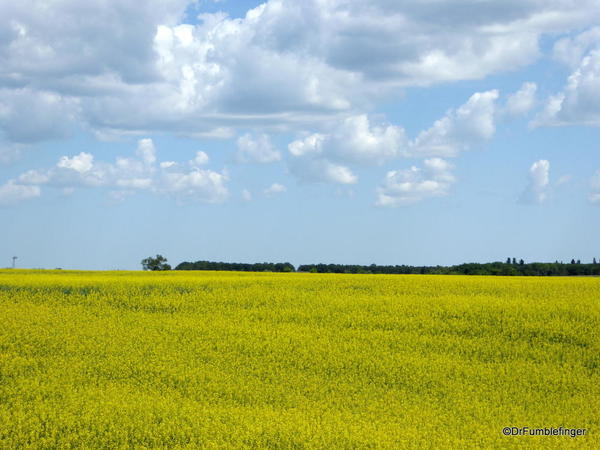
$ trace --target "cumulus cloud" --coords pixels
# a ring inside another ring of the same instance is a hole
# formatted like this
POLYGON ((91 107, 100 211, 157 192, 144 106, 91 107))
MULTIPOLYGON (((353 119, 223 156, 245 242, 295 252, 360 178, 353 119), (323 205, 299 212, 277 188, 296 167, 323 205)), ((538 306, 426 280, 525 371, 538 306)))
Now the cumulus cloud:
POLYGON ((138 146, 136 150, 136 154, 141 160, 144 164, 149 165, 153 165, 156 161, 156 150, 153 143, 152 139, 146 138, 147 139, 142 139, 138 141, 138 146))
POLYGON ((159 167, 162 169, 167 169, 173 167, 177 165, 177 163, 173 161, 162 161, 164 162, 160 162, 159 167))
POLYGON ((308 182, 318 182, 340 184, 354 184, 358 181, 358 177, 353 173, 351 169, 343 165, 334 163, 324 158, 319 157, 315 158, 295 158, 290 160, 289 165, 290 172, 301 180, 308 182))
POLYGON ((331 162, 327 157, 324 144, 328 137, 317 133, 292 142, 288 145, 288 149, 292 157, 288 162, 290 172, 301 180, 311 182, 320 182, 346 184, 351 184, 356 183, 358 179, 348 167, 331 162))
MULTIPOLYGON (((310 129, 330 119, 353 115, 376 100, 405 87, 481 78, 532 63, 539 56, 539 39, 546 33, 563 33, 599 23, 600 7, 596 0, 580 0, 575 8, 562 0, 511 0, 498 3, 461 0, 450 2, 407 2, 343 0, 321 1, 269 0, 235 20, 222 13, 200 15, 198 25, 181 23, 192 0, 172 0, 139 2, 132 0, 66 0, 58 2, 37 1, 0 3, 0 128, 9 141, 22 143, 39 141, 67 134, 75 124, 84 124, 103 137, 164 131, 193 136, 230 136, 239 128, 282 130, 310 129)), ((577 45, 587 50, 583 37, 577 45)))
MULTIPOLYGON (((299 41, 298 45, 322 52, 331 66, 360 73, 364 78, 383 80, 403 85, 426 85, 441 81, 481 78, 492 73, 527 64, 538 56, 538 39, 541 33, 567 29, 585 24, 593 24, 600 8, 593 1, 585 0, 576 11, 563 2, 555 0, 540 2, 533 0, 503 2, 499 4, 462 0, 450 2, 393 2, 385 0, 370 2, 341 0, 328 2, 302 2, 308 6, 296 7, 294 12, 286 10, 286 15, 302 15, 302 9, 311 11, 317 17, 303 26, 303 33, 288 28, 285 36, 294 35, 299 41), (313 5, 320 5, 319 11, 315 11, 313 5)), ((289 23, 272 15, 268 7, 264 16, 283 28, 289 23)), ((270 38, 274 45, 281 42, 276 35, 270 38)), ((269 2, 273 7, 279 3, 289 7, 289 2, 269 2)), ((271 30, 267 27, 266 34, 271 30)))
POLYGON ((407 151, 407 142, 404 131, 401 127, 388 124, 371 124, 367 115, 358 115, 349 117, 337 124, 329 134, 316 133, 290 143, 288 147, 291 154, 296 157, 325 154, 330 158, 342 162, 364 164, 381 164, 401 155, 407 151))
POLYGON ((455 157, 461 152, 483 143, 494 135, 497 116, 496 102, 499 96, 497 89, 473 94, 466 103, 455 109, 450 110, 429 128, 421 132, 412 140, 408 139, 402 127, 389 124, 374 123, 365 115, 352 116, 337 123, 326 133, 314 133, 292 142, 287 146, 291 157, 289 162, 291 173, 307 181, 322 181, 346 184, 354 183, 357 179, 348 166, 380 165, 401 157, 426 158, 455 157))
POLYGON ((591 190, 589 196, 589 201, 596 204, 600 204, 600 170, 596 171, 590 181, 590 186, 591 190))
POLYGON ((26 4, 21 2, 1 2, 0 7, 0 27, 3 31, 0 47, 1 80, 15 84, 58 87, 63 90, 81 91, 83 85, 87 86, 100 75, 111 74, 127 82, 143 82, 154 77, 154 57, 152 45, 158 23, 173 25, 181 20, 190 0, 153 0, 141 3, 134 0, 107 1, 99 0, 89 0, 84 3, 77 0, 65 0, 58 2, 49 2, 42 0, 32 0, 26 4))
POLYGON ((537 84, 530 82, 525 82, 518 91, 513 94, 509 95, 503 112, 512 116, 521 116, 529 112, 535 105, 536 100, 537 84))
POLYGON ((319 155, 323 153, 323 143, 327 136, 317 133, 316 133, 299 140, 293 141, 288 145, 288 149, 291 154, 296 157, 300 157, 312 155, 319 155))
POLYGON ((31 186, 19 184, 16 180, 10 180, 3 185, 0 185, 0 206, 7 206, 16 204, 29 199, 39 197, 41 192, 39 186, 31 186))
POLYGON ((198 167, 208 161, 206 153, 197 152, 195 158, 184 164, 168 161, 158 162, 154 145, 151 139, 140 139, 134 157, 117 157, 114 163, 99 161, 90 153, 82 152, 77 155, 61 157, 55 166, 47 169, 29 170, 0 187, 6 200, 12 197, 13 201, 3 200, 3 203, 14 203, 41 195, 41 187, 49 187, 72 191, 79 188, 110 188, 113 199, 119 200, 140 191, 171 195, 180 200, 194 200, 207 203, 216 203, 224 201, 228 197, 227 182, 229 178, 225 171, 218 172, 198 167))
POLYGON ((264 194, 268 196, 285 192, 287 191, 287 188, 283 185, 278 183, 274 183, 266 189, 264 190, 264 194))
MULTIPOLYGON (((159 26, 154 46, 160 57, 158 67, 169 86, 163 86, 167 102, 145 110, 149 115, 153 111, 169 112, 182 128, 189 119, 201 117, 204 124, 235 126, 246 124, 258 126, 268 118, 268 123, 287 125, 319 123, 323 116, 346 112, 398 87, 431 84, 444 81, 479 78, 495 72, 527 63, 537 56, 537 33, 528 31, 519 34, 485 30, 480 23, 460 21, 459 31, 442 23, 448 19, 428 8, 427 28, 418 6, 391 7, 388 2, 374 2, 367 9, 359 2, 298 2, 272 0, 252 10, 242 19, 232 20, 221 14, 203 15, 200 26, 159 26), (430 23, 440 20, 438 31, 430 23)), ((125 102, 101 102, 104 107, 116 109, 110 119, 132 117, 119 112, 123 108, 138 103, 135 99, 125 102)), ((159 122, 158 118, 146 117, 151 122, 159 122)), ((490 14, 486 19, 491 24, 494 20, 490 14)))
POLYGON ((246 163, 250 162, 263 163, 270 163, 278 161, 281 159, 281 154, 273 145, 268 135, 264 134, 254 137, 248 133, 238 138, 237 143, 238 150, 236 154, 236 158, 239 162, 246 163))
POLYGON ((93 166, 93 162, 94 156, 88 153, 82 152, 80 154, 70 158, 66 156, 61 157, 57 165, 58 168, 71 169, 79 173, 83 173, 87 172, 91 170, 93 166))
POLYGON ((529 183, 528 185, 521 195, 520 200, 522 203, 531 204, 541 204, 547 199, 550 183, 549 179, 550 163, 546 160, 540 160, 533 163, 529 170, 529 183))
POLYGON ((49 139, 61 138, 67 136, 73 127, 79 115, 79 100, 56 93, 43 90, 35 90, 28 87, 20 88, 3 88, 0 84, 0 128, 4 133, 5 139, 12 143, 29 144, 49 139))
POLYGON ((544 111, 534 120, 533 125, 537 126, 544 125, 578 125, 600 126, 600 48, 591 52, 583 58, 580 64, 569 77, 564 90, 550 97, 547 101, 544 111))
POLYGON ((388 124, 371 124, 366 114, 350 117, 341 122, 331 135, 324 139, 321 145, 328 147, 328 151, 333 157, 342 161, 363 164, 381 164, 399 156, 406 148, 406 139, 404 131, 401 127, 388 124))
POLYGON ((575 125, 600 126, 600 27, 595 27, 574 37, 561 39, 554 46, 555 57, 573 70, 563 89, 552 95, 546 100, 544 108, 532 122, 532 126, 552 126, 575 125))
POLYGON ((591 50, 598 47, 600 43, 600 27, 596 26, 577 35, 560 39, 556 41, 553 47, 553 55, 556 60, 574 69, 578 66, 585 55, 591 50))
POLYGON ((205 152, 201 151, 197 151, 196 154, 195 158, 192 160, 192 164, 197 167, 208 164, 208 163, 210 159, 208 155, 205 152))
POLYGON ((100 97, 117 97, 135 89, 141 84, 151 84, 161 77, 156 68, 156 57, 153 47, 153 40, 158 23, 176 24, 182 17, 188 0, 149 1, 142 4, 132 0, 114 1, 92 0, 83 3, 76 0, 53 2, 34 0, 26 3, 5 1, 0 3, 0 90, 0 127, 11 142, 29 143, 61 137, 70 132, 74 121, 86 121, 81 109, 81 103, 93 103, 100 97))
POLYGON ((157 192, 173 194, 179 199, 184 199, 195 200, 208 203, 219 203, 224 201, 228 196, 228 191, 225 184, 229 176, 225 173, 220 173, 209 170, 204 170, 196 168, 188 172, 180 171, 165 172, 160 176, 159 183, 155 188, 157 192))
POLYGON ((499 92, 495 90, 484 92, 476 93, 471 96, 468 101, 457 109, 449 111, 444 117, 434 123, 432 127, 420 133, 411 144, 411 153, 415 155, 426 156, 452 157, 469 148, 492 137, 495 132, 495 103, 499 96, 499 92))
POLYGON ((446 196, 456 180, 452 172, 453 165, 440 158, 430 158, 425 160, 422 168, 413 166, 408 169, 389 171, 386 175, 382 185, 377 189, 377 195, 376 206, 389 207, 407 206, 429 198, 446 196))

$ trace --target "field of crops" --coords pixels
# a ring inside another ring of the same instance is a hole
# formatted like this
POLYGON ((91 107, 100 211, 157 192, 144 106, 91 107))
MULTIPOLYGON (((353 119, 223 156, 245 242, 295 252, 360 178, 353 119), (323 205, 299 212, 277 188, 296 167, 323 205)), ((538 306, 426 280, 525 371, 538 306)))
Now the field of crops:
POLYGON ((600 278, 550 278, 370 275, 265 274, 221 272, 84 272, 0 270, 0 448, 145 447, 235 448, 246 447, 297 448, 600 448, 600 278), (509 426, 586 428, 584 436, 503 436, 502 428, 509 426))

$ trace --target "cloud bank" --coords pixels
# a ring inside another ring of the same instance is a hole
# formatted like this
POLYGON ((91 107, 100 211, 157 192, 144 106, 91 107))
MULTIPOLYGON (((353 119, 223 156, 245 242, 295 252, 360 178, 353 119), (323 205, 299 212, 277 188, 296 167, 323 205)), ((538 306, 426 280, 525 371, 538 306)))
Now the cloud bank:
POLYGON ((0 204, 9 205, 40 196, 43 188, 58 188, 70 192, 84 188, 103 188, 110 191, 113 198, 120 199, 137 192, 147 192, 172 196, 180 201, 197 201, 207 203, 220 203, 227 199, 229 193, 226 185, 229 178, 226 171, 218 172, 200 167, 208 162, 208 156, 199 150, 194 158, 184 163, 169 161, 158 162, 154 145, 152 139, 140 139, 134 157, 117 157, 114 163, 99 161, 90 153, 82 152, 76 155, 61 157, 55 166, 46 169, 30 170, 0 186, 0 204))
MULTIPOLYGON (((38 0, 30 2, 0 2, 0 128, 5 142, 27 144, 66 135, 76 126, 84 126, 104 137, 165 131, 193 136, 231 136, 240 127, 268 130, 295 130, 321 126, 323 122, 353 115, 401 88, 482 78, 533 63, 540 55, 539 42, 542 36, 582 29, 600 21, 600 5, 594 0, 581 0, 575 8, 561 0, 512 0, 499 3, 458 0, 450 2, 327 0, 271 0, 247 12, 244 18, 234 19, 223 13, 201 14, 195 24, 184 23, 191 0, 156 0, 139 3, 132 0, 103 0, 47 2, 38 0)), ((553 116, 559 122, 577 121, 596 124, 598 120, 584 94, 595 92, 598 54, 588 48, 597 37, 597 30, 557 45, 556 54, 577 67, 553 116)), ((526 97, 512 101, 511 108, 516 111, 526 107, 526 97)), ((424 136, 423 145, 435 145, 435 139, 424 136)))

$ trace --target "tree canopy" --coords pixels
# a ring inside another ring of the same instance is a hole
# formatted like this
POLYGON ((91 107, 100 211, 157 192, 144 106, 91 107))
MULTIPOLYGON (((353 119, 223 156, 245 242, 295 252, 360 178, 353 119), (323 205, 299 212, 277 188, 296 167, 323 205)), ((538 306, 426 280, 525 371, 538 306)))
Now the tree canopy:
POLYGON ((171 270, 171 266, 167 263, 167 259, 161 255, 157 254, 156 257, 149 257, 142 260, 141 262, 143 270, 158 271, 171 270))
MULTIPOLYGON (((175 270, 245 271, 258 272, 293 272, 324 273, 377 274, 437 274, 460 275, 490 275, 513 276, 600 276, 600 265, 596 261, 591 264, 583 264, 579 263, 565 264, 561 262, 545 263, 538 262, 526 263, 523 259, 507 258, 506 262, 476 263, 467 263, 449 266, 374 265, 322 264, 309 264, 301 265, 296 269, 291 263, 237 263, 204 261, 188 262, 183 262, 176 266, 175 270)), ((149 270, 162 270, 160 269, 145 269, 149 270)))
POLYGON ((204 270, 227 271, 241 271, 264 272, 295 272, 295 267, 288 262, 282 263, 232 263, 222 262, 200 261, 194 262, 183 262, 176 266, 174 270, 204 270))

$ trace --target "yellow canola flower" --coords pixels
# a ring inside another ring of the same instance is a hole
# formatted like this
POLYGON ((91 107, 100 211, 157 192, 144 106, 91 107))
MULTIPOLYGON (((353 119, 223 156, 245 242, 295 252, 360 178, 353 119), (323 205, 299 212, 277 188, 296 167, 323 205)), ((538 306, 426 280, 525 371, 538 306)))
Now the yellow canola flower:
POLYGON ((241 273, 225 272, 173 272, 163 273, 0 270, 0 448, 538 448, 600 448, 600 278, 562 278, 241 273), (504 436, 503 427, 587 429, 584 436, 504 436))

